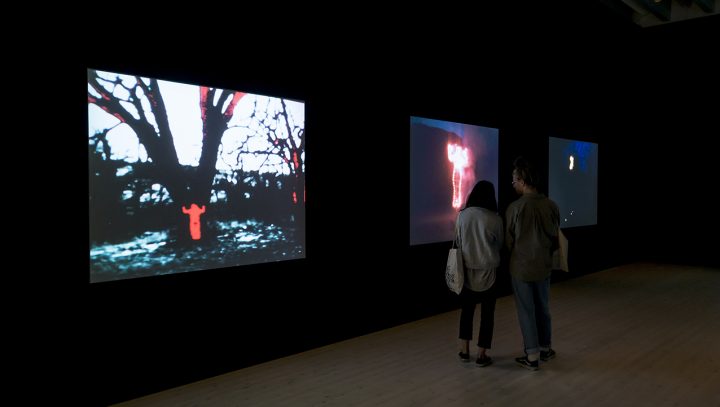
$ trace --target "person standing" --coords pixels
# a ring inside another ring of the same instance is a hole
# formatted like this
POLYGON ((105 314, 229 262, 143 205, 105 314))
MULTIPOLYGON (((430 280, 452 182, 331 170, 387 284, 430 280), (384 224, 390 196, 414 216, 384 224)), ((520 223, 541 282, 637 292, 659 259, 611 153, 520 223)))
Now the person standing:
POLYGON ((496 299, 495 285, 496 277, 496 270, 500 263, 500 251, 503 244, 504 232, 502 219, 499 215, 494 186, 491 182, 483 180, 478 182, 468 196, 465 207, 459 212, 456 224, 458 245, 461 249, 465 271, 464 285, 460 293, 461 313, 459 331, 459 338, 461 342, 460 359, 464 362, 469 362, 469 343, 472 339, 474 313, 477 304, 481 304, 481 317, 477 344, 478 348, 476 364, 482 368, 493 363, 487 352, 491 347, 494 325, 494 318, 496 299))
POLYGON ((520 327, 523 336, 525 356, 516 358, 516 363, 531 370, 539 370, 539 360, 546 361, 552 359, 556 353, 551 347, 551 315, 549 307, 549 290, 552 265, 552 253, 558 247, 559 211, 557 204, 537 191, 538 174, 529 162, 519 156, 514 162, 512 186, 520 197, 509 205, 506 212, 506 242, 510 251, 509 268, 520 327))

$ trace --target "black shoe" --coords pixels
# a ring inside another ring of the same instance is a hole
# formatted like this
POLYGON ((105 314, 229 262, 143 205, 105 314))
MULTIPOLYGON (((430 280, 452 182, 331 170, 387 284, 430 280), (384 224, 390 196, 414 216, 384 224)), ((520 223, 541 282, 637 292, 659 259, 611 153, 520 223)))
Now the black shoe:
POLYGON ((540 354, 540 360, 545 361, 547 361, 554 358, 556 356, 556 352, 552 349, 547 350, 549 351, 541 351, 540 354))
POLYGON ((461 361, 464 362, 469 362, 470 360, 469 353, 467 353, 459 352, 458 355, 461 361))
POLYGON ((485 367, 491 365, 493 362, 492 358, 489 357, 485 355, 485 356, 478 357, 476 361, 476 365, 479 367, 485 367))
POLYGON ((530 370, 534 371, 538 370, 539 366, 539 364, 537 360, 533 361, 529 361, 527 356, 523 356, 523 357, 516 358, 515 360, 517 364, 526 368, 530 370))

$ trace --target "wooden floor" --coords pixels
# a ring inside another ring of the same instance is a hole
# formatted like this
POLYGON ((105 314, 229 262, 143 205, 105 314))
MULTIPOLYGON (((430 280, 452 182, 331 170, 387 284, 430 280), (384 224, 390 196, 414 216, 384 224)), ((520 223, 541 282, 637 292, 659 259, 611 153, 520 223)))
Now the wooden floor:
POLYGON ((498 299, 494 341, 490 354, 496 363, 482 369, 471 363, 461 364, 457 358, 458 310, 269 362, 120 404, 126 406, 570 406, 720 406, 720 269, 647 264, 634 264, 614 268, 564 281, 551 285, 551 310, 553 317, 553 347, 559 356, 548 362, 541 362, 540 371, 532 372, 515 365, 514 358, 522 354, 522 342, 512 297, 498 299))

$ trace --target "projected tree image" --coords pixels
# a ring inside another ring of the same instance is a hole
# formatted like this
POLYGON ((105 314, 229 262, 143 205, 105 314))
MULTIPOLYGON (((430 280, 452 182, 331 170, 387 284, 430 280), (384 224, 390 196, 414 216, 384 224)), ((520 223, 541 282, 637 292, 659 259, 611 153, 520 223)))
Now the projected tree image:
POLYGON ((195 86, 136 76, 88 70, 88 103, 91 267, 90 278, 92 282, 257 263, 304 257, 304 106, 301 102, 203 86, 195 86))

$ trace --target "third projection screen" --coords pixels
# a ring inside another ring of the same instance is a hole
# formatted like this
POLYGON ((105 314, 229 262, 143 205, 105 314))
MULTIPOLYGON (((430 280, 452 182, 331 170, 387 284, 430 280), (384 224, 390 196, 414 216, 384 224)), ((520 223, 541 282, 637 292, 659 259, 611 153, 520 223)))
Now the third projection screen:
POLYGON ((550 198, 558 204, 560 211, 561 228, 593 225, 597 225, 598 161, 598 145, 594 143, 567 139, 549 137, 549 178, 548 185, 550 198))

